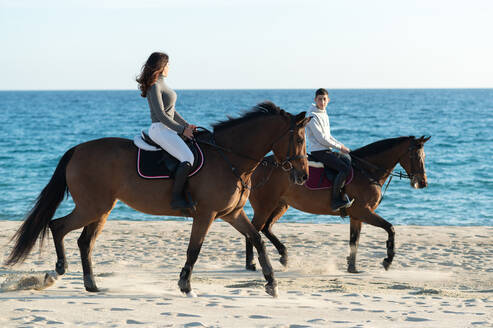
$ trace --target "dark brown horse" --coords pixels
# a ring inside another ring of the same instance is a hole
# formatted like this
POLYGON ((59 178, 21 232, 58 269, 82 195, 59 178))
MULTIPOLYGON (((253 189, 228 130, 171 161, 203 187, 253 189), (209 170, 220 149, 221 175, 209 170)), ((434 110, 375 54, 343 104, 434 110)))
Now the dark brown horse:
MULTIPOLYGON (((427 180, 425 170, 425 161, 424 144, 429 138, 417 138, 412 136, 381 140, 353 151, 351 155, 353 159, 354 177, 351 183, 344 188, 347 195, 355 200, 353 205, 346 210, 350 218, 350 254, 348 258, 348 271, 356 274, 356 257, 362 222, 382 228, 388 233, 387 248, 387 257, 383 262, 384 269, 388 269, 392 262, 394 255, 394 230, 393 225, 374 212, 382 200, 382 187, 394 168, 399 163, 408 174, 412 188, 423 188, 427 186, 427 180)), ((301 185, 297 185, 290 182, 287 174, 281 169, 262 165, 257 168, 252 177, 253 184, 264 182, 263 186, 251 191, 249 199, 254 211, 253 225, 267 237, 275 246, 281 256, 280 262, 285 266, 288 260, 286 248, 271 231, 272 226, 287 210, 291 206, 302 211, 315 214, 340 215, 340 213, 331 211, 330 201, 331 197, 331 189, 311 190, 301 185)), ((252 244, 247 240, 246 245, 246 268, 254 271, 252 244)))
MULTIPOLYGON (((136 171, 137 148, 130 140, 117 138, 102 138, 77 145, 63 155, 50 181, 40 194, 36 204, 14 237, 16 244, 6 264, 14 264, 25 259, 41 234, 41 242, 49 227, 53 236, 57 255, 56 272, 63 275, 67 267, 63 242, 64 236, 75 229, 84 228, 78 242, 82 261, 84 285, 87 291, 98 291, 92 269, 91 254, 95 241, 117 200, 121 200, 136 210, 153 215, 185 216, 179 211, 170 208, 172 180, 149 180, 139 177, 136 171), (66 216, 50 221, 66 192, 70 192, 75 204, 73 211, 66 216)), ((242 209, 249 195, 250 180, 254 170, 270 150, 290 169, 292 182, 303 184, 308 174, 304 136, 304 128, 309 120, 303 112, 295 116, 285 112, 269 102, 258 105, 240 118, 220 122, 214 126, 214 143, 208 142, 202 146, 206 161, 203 168, 189 180, 189 192, 197 203, 196 209, 189 213, 193 220, 186 262, 181 272, 178 285, 183 293, 193 295, 190 282, 191 273, 210 225, 218 217, 229 223, 249 240, 257 249, 264 276, 267 281, 266 292, 275 297, 277 284, 260 235, 247 218, 242 209)))

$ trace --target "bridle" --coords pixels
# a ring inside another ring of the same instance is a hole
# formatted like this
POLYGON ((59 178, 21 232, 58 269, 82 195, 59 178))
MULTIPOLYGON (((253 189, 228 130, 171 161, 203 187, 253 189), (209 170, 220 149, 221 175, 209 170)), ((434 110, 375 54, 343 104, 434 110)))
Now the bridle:
POLYGON ((294 134, 296 125, 295 118, 291 117, 290 128, 279 137, 272 143, 271 149, 273 149, 276 144, 289 132, 290 135, 289 140, 288 149, 284 160, 279 161, 274 153, 274 158, 276 159, 275 163, 276 167, 280 167, 286 172, 293 170, 293 166, 291 161, 301 159, 307 158, 307 155, 295 155, 296 151, 295 150, 294 138, 295 138, 294 134))
POLYGON ((252 187, 245 182, 239 173, 237 169, 226 156, 224 152, 230 153, 253 161, 257 163, 261 163, 264 165, 270 164, 274 167, 280 167, 287 172, 294 169, 293 165, 291 161, 308 157, 305 155, 295 155, 294 134, 296 126, 295 117, 291 117, 290 125, 289 129, 282 133, 272 144, 270 149, 273 149, 276 144, 288 133, 290 134, 289 139, 288 149, 284 160, 279 161, 274 154, 275 162, 267 161, 263 159, 257 159, 235 151, 229 148, 224 147, 217 144, 215 138, 215 133, 210 131, 208 129, 200 127, 196 128, 208 132, 211 136, 211 142, 199 139, 195 139, 197 142, 208 145, 216 149, 225 162, 229 164, 233 173, 240 181, 243 189, 251 190, 259 187, 265 184, 271 175, 270 173, 266 179, 255 186, 252 187))

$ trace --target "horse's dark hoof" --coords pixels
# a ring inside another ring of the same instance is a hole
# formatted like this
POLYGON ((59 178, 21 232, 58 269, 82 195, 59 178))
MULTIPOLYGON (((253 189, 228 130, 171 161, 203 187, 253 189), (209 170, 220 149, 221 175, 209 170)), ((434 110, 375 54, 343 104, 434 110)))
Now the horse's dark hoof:
POLYGON ((391 264, 391 263, 388 259, 384 259, 382 263, 383 266, 385 270, 388 270, 391 264))
POLYGON ((58 275, 63 275, 65 273, 68 266, 65 261, 57 261, 56 266, 55 268, 58 275))
POLYGON ((180 279, 178 283, 178 285, 180 289, 181 292, 188 295, 191 291, 192 290, 191 287, 190 282, 188 280, 184 280, 180 279))
POLYGON ((86 275, 88 276, 84 276, 84 284, 86 291, 91 292, 100 292, 100 291, 97 286, 92 275, 86 275))
POLYGON ((278 296, 278 291, 277 284, 276 282, 272 282, 265 285, 265 289, 266 293, 275 298, 279 297, 278 296))
POLYGON ((256 271, 257 269, 256 270, 256 266, 253 262, 252 264, 246 264, 245 269, 246 267, 246 270, 252 271, 256 271))
POLYGON ((353 266, 349 265, 347 270, 350 274, 351 273, 357 274, 355 273, 360 273, 353 264, 353 266))
POLYGON ((87 286, 85 287, 86 291, 91 292, 100 292, 100 290, 95 286, 87 286))
POLYGON ((282 255, 279 261, 280 261, 281 264, 285 267, 287 267, 288 263, 288 258, 287 254, 283 255, 282 255))

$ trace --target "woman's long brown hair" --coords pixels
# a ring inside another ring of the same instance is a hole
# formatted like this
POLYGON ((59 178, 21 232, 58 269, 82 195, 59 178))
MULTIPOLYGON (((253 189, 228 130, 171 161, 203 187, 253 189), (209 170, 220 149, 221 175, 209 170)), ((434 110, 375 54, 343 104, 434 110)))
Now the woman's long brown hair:
POLYGON ((139 89, 141 90, 141 96, 146 97, 148 88, 156 82, 169 60, 169 56, 167 54, 159 52, 153 52, 149 57, 146 62, 143 66, 140 74, 136 79, 139 85, 139 89))

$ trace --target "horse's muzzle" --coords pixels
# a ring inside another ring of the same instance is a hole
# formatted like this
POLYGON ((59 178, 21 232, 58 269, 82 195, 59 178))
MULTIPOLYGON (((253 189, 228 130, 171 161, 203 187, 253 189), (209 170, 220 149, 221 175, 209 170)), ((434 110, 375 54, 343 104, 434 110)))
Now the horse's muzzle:
POLYGON ((307 173, 304 170, 300 171, 293 169, 290 173, 290 178, 292 182, 298 185, 302 185, 307 181, 308 177, 307 173))
POLYGON ((411 180, 411 186, 415 189, 421 189, 427 187, 427 181, 426 177, 416 176, 414 176, 411 180))

